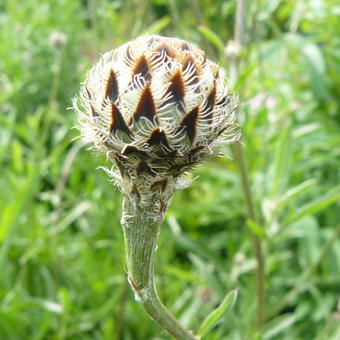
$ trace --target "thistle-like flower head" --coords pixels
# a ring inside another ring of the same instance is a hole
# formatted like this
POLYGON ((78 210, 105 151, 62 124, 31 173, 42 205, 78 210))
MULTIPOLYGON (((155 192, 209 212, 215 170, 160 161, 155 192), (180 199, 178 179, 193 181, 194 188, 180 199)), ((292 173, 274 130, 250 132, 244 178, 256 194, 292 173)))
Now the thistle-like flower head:
POLYGON ((154 191, 164 192, 175 183, 181 174, 191 169, 215 151, 216 147, 239 140, 239 130, 234 117, 236 98, 229 93, 224 70, 206 57, 204 52, 192 44, 180 39, 157 36, 146 36, 138 38, 102 55, 99 61, 91 70, 82 86, 80 96, 82 104, 79 108, 76 98, 73 103, 77 116, 78 126, 83 136, 115 163, 116 170, 109 171, 119 186, 125 193, 134 194, 142 201, 147 200, 154 191))

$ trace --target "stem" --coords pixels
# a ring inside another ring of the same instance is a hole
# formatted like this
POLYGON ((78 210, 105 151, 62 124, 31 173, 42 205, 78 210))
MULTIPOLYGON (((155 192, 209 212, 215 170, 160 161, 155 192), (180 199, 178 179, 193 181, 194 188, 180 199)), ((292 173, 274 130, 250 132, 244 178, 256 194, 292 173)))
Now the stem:
POLYGON ((155 202, 152 199, 148 206, 141 207, 132 197, 125 196, 123 200, 123 215, 121 223, 124 232, 127 260, 127 264, 128 280, 135 294, 136 300, 141 303, 147 312, 160 326, 166 330, 177 339, 182 340, 199 340, 190 331, 186 330, 172 314, 168 311, 159 298, 157 294, 154 282, 154 261, 157 244, 157 239, 160 231, 160 227, 163 220, 162 212, 155 216, 154 211, 155 202))
MULTIPOLYGON (((261 239, 251 231, 252 244, 257 264, 255 275, 256 283, 256 330, 258 331, 261 329, 264 322, 265 300, 265 261, 261 239)), ((235 142, 232 146, 234 159, 238 163, 243 191, 246 203, 248 218, 256 222, 256 215, 250 187, 244 155, 241 144, 235 142)), ((245 28, 246 4, 246 0, 237 0, 236 17, 234 27, 234 41, 241 51, 245 28)), ((231 62, 233 69, 235 78, 236 80, 239 72, 239 56, 235 56, 231 62)))
MULTIPOLYGON (((256 328, 259 332, 263 324, 264 320, 265 298, 265 260, 263 252, 262 245, 260 238, 255 234, 251 231, 251 236, 252 240, 253 248, 257 264, 255 275, 256 281, 256 328)), ((256 216, 253 202, 251 192, 245 161, 241 146, 239 143, 234 143, 232 146, 233 154, 234 158, 238 165, 240 172, 242 187, 244 195, 246 202, 247 210, 247 214, 250 219, 255 222, 256 220, 256 216)))

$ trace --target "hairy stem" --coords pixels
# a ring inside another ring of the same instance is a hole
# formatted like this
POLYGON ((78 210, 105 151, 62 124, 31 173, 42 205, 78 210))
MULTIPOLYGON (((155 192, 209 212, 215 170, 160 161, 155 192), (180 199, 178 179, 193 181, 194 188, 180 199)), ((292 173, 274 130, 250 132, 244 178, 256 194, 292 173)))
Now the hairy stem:
POLYGON ((154 282, 154 262, 158 236, 163 218, 163 212, 155 215, 154 210, 155 203, 153 199, 147 207, 140 207, 133 198, 125 196, 123 200, 123 214, 121 223, 124 232, 127 262, 127 270, 129 282, 134 292, 136 300, 141 303, 149 315, 164 329, 177 339, 182 340, 197 340, 197 338, 189 331, 184 328, 175 317, 171 314, 158 297, 154 282))

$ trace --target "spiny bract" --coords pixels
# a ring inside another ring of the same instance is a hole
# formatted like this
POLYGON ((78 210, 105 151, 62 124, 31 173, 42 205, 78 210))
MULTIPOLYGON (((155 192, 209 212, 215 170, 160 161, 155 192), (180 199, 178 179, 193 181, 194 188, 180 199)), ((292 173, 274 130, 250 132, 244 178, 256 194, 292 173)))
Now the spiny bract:
POLYGON ((192 44, 180 39, 157 36, 147 36, 138 38, 102 55, 99 61, 91 70, 82 86, 80 96, 82 104, 80 109, 75 98, 73 104, 77 116, 78 126, 83 136, 115 163, 117 170, 108 171, 115 179, 116 184, 126 193, 133 194, 142 201, 148 198, 154 192, 164 192, 177 181, 178 176, 192 168, 213 152, 215 147, 237 141, 240 135, 238 127, 235 121, 234 112, 237 106, 235 97, 228 93, 224 70, 206 58, 205 53, 192 44))

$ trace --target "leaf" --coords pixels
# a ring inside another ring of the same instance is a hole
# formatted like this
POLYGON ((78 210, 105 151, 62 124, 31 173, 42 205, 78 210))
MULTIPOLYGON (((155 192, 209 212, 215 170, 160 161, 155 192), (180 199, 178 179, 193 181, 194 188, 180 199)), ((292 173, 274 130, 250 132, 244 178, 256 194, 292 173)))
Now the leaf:
POLYGON ((276 210, 278 211, 282 210, 285 206, 295 198, 297 197, 309 189, 317 183, 317 179, 308 179, 302 183, 290 189, 281 196, 278 201, 276 206, 276 210))
POLYGON ((222 53, 224 52, 224 44, 221 38, 214 32, 207 27, 205 26, 199 26, 198 29, 199 32, 222 53))
POLYGON ((287 216, 287 217, 283 223, 288 224, 296 221, 308 215, 316 213, 334 203, 338 201, 340 201, 340 185, 339 185, 326 194, 315 200, 302 206, 302 207, 298 209, 292 214, 287 216))
POLYGON ((217 324, 217 323, 221 318, 225 312, 235 304, 237 297, 237 290, 235 289, 227 294, 220 305, 205 318, 200 327, 198 331, 198 336, 203 336, 208 333, 209 330, 217 324))

